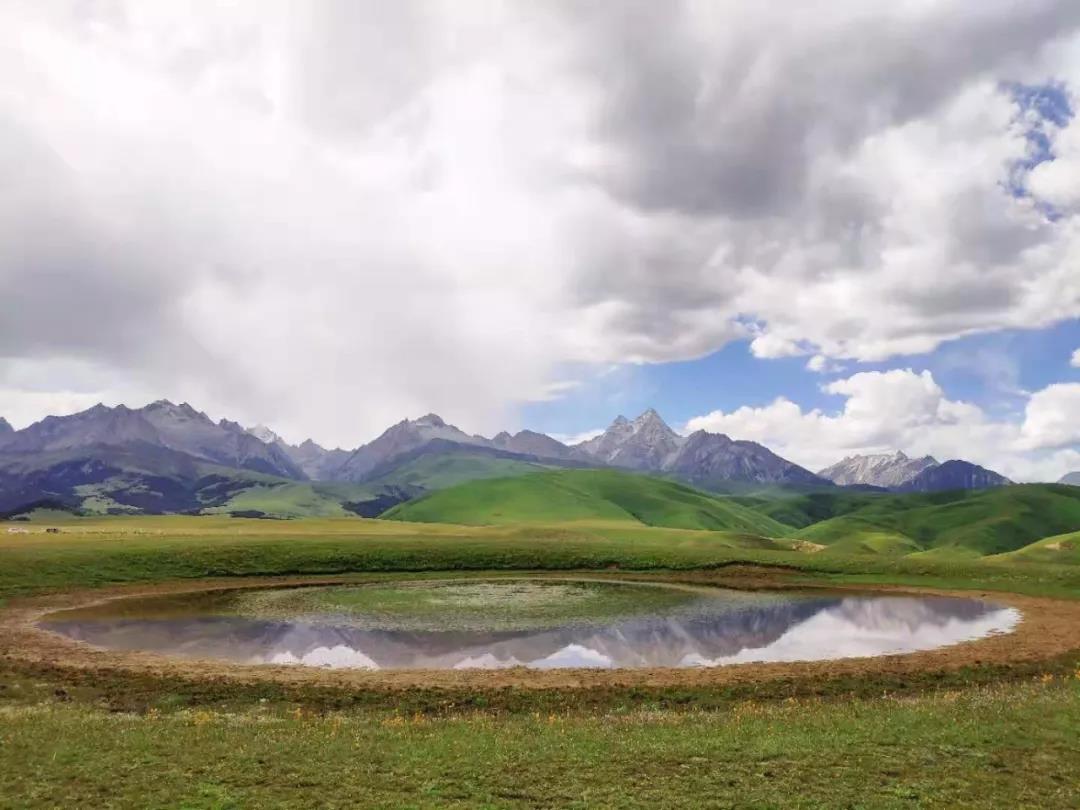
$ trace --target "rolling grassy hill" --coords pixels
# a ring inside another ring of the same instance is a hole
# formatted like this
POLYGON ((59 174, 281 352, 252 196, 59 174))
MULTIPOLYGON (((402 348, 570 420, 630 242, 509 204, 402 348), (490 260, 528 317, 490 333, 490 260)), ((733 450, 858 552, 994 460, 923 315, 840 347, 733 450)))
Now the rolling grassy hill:
POLYGON ((525 476, 468 482, 389 509, 382 517, 395 520, 473 525, 586 521, 619 521, 674 528, 743 531, 768 536, 780 536, 791 530, 772 518, 732 500, 713 496, 672 481, 611 470, 554 470, 525 476))
POLYGON ((1010 562, 1063 564, 1080 564, 1080 530, 1068 533, 1047 537, 1014 551, 990 557, 991 561, 1010 562))
POLYGON ((250 486, 236 493, 221 505, 203 509, 202 515, 230 515, 252 517, 297 518, 342 517, 358 514, 370 518, 389 507, 418 493, 418 490, 376 485, 323 482, 294 482, 277 479, 250 486))
POLYGON ((925 556, 975 557, 1014 552, 1036 541, 1080 528, 1080 490, 1063 485, 1019 485, 990 490, 949 492, 924 495, 877 496, 861 507, 802 529, 795 535, 801 540, 825 546, 827 552, 843 553, 914 554, 925 556))
POLYGON ((740 497, 735 500, 795 530, 805 528, 818 522, 849 513, 870 505, 887 495, 878 493, 838 490, 833 490, 795 494, 782 490, 756 497, 740 497))
POLYGON ((510 458, 473 453, 463 450, 459 452, 447 452, 418 455, 385 474, 372 478, 369 483, 393 486, 411 486, 429 490, 443 489, 474 480, 511 477, 544 471, 550 468, 542 464, 510 458))
POLYGON ((262 515, 285 518, 316 517, 337 517, 359 514, 366 517, 373 517, 402 501, 419 496, 425 492, 450 487, 468 481, 524 475, 549 469, 536 463, 463 451, 458 453, 419 454, 385 474, 359 484, 324 482, 291 482, 278 479, 269 480, 238 492, 221 505, 203 510, 207 514, 262 515))

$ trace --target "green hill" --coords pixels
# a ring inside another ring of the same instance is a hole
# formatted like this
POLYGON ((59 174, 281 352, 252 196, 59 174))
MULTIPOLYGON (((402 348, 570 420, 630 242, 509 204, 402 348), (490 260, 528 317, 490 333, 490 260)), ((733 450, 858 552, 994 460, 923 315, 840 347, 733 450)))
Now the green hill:
POLYGON ((987 490, 894 496, 877 496, 870 502, 852 511, 809 526, 795 533, 799 539, 826 546, 826 552, 906 554, 910 553, 938 557, 975 557, 1013 552, 1043 538, 1080 529, 1080 490, 1063 485, 1018 485, 987 490))
POLYGON ((231 514, 287 518, 308 517, 335 517, 356 514, 373 517, 400 502, 430 491, 453 486, 467 481, 529 474, 548 469, 540 465, 511 459, 463 453, 446 453, 417 456, 386 474, 360 484, 324 482, 294 482, 270 478, 234 493, 225 502, 202 511, 209 514, 231 514))
POLYGON ((392 471, 371 479, 370 483, 379 485, 420 487, 425 490, 443 489, 474 480, 511 477, 544 471, 550 467, 528 461, 474 453, 463 451, 422 454, 394 467, 392 471))
POLYGON ((855 492, 840 490, 829 490, 799 494, 780 492, 772 496, 736 498, 737 501, 749 506, 755 510, 795 529, 802 529, 818 522, 849 513, 874 503, 879 499, 890 496, 879 493, 855 492))
POLYGON ((394 504, 414 495, 415 491, 375 485, 322 482, 296 482, 277 479, 267 482, 255 484, 234 493, 222 504, 202 510, 203 514, 219 514, 255 517, 293 518, 308 517, 341 517, 358 514, 372 517, 394 504))
POLYGON ((1005 562, 1019 562, 1080 564, 1080 531, 1047 537, 1023 547, 1015 551, 993 556, 990 560, 1005 562))
POLYGON ((713 496, 669 480, 609 470, 553 470, 519 477, 474 481, 440 491, 390 509, 382 517, 395 520, 480 525, 523 523, 549 523, 592 520, 634 522, 647 525, 674 528, 741 531, 775 537, 790 531, 789 527, 732 500, 713 496))

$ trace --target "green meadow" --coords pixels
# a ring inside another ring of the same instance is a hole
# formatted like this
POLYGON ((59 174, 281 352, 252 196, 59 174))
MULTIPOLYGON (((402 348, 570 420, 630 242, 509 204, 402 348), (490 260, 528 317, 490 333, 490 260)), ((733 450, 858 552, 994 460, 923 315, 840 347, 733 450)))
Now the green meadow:
MULTIPOLYGON (((0 655, 0 807, 663 807, 774 808, 1075 807, 1080 769, 1080 653, 1079 649, 1062 658, 1023 666, 979 664, 960 671, 900 677, 844 677, 818 683, 787 681, 730 687, 527 690, 340 690, 229 683, 142 673, 85 678, 57 666, 24 664, 0 655)), ((1068 487, 1013 487, 999 491, 922 496, 755 492, 720 497, 665 480, 608 471, 546 471, 461 484, 393 508, 381 520, 335 515, 274 520, 219 516, 83 517, 41 512, 26 522, 0 524, 0 601, 76 588, 214 577, 357 574, 388 581, 381 593, 339 595, 361 614, 378 595, 382 610, 438 611, 414 602, 398 580, 527 571, 762 571, 791 584, 896 584, 1080 599, 1079 500, 1068 487)), ((299 512, 307 494, 283 493, 299 512)))

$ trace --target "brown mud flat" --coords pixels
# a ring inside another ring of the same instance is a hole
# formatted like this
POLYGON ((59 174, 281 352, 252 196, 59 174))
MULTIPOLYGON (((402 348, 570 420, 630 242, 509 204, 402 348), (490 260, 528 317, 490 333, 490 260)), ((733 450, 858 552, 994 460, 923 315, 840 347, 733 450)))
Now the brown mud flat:
MULTIPOLYGON (((479 693, 512 690, 542 691, 733 690, 770 684, 777 695, 817 691, 822 684, 866 681, 873 684, 935 683, 935 676, 952 684, 957 673, 984 674, 980 677, 1026 677, 1044 667, 1076 666, 1072 658, 1080 653, 1080 602, 982 591, 953 591, 907 586, 810 584, 788 572, 747 567, 665 574, 578 572, 470 572, 468 578, 608 578, 626 581, 677 583, 747 589, 781 588, 823 593, 876 592, 937 595, 981 599, 1019 609, 1022 617, 1015 631, 928 651, 888 656, 810 662, 742 664, 711 668, 588 669, 414 670, 379 671, 268 665, 247 665, 208 660, 178 659, 154 653, 107 651, 49 632, 37 623, 50 612, 92 607, 116 599, 274 586, 279 587, 386 581, 388 576, 274 577, 185 581, 113 587, 20 598, 0 607, 0 663, 10 670, 71 677, 83 682, 129 677, 174 682, 213 683, 219 687, 278 686, 292 693, 308 691, 396 693, 412 690, 479 693)), ((425 578, 402 573, 395 581, 425 578)))

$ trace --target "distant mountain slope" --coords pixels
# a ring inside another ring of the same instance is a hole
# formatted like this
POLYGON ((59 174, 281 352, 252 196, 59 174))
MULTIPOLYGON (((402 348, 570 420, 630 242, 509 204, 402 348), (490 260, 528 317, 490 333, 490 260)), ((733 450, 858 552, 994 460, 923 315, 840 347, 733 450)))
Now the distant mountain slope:
POLYGON ((0 512, 41 500, 51 500, 67 508, 98 513, 137 512, 197 512, 222 505, 246 488, 307 477, 278 445, 265 443, 235 423, 224 419, 216 423, 186 403, 178 405, 162 400, 138 409, 100 405, 70 416, 48 417, 22 430, 0 433, 0 512))
POLYGON ((832 483, 780 457, 761 445, 753 442, 733 440, 725 435, 698 431, 687 437, 680 436, 669 427, 654 410, 650 409, 631 421, 620 415, 603 434, 575 447, 599 462, 644 472, 665 473, 707 489, 732 482, 780 484, 831 487, 832 483))
POLYGON ((3 434, 0 438, 0 455, 11 458, 101 447, 117 448, 138 445, 149 445, 185 454, 195 459, 229 467, 289 478, 304 479, 304 473, 279 447, 265 444, 236 424, 225 420, 216 423, 186 403, 178 405, 162 400, 138 409, 130 409, 123 405, 112 408, 100 404, 77 414, 59 417, 50 416, 22 430, 3 434))
POLYGON ((985 490, 956 490, 940 493, 878 496, 860 508, 802 529, 794 536, 836 551, 857 551, 868 538, 879 544, 886 541, 894 551, 905 553, 916 551, 933 555, 980 556, 1015 551, 1041 538, 1080 529, 1080 490, 1062 485, 1016 485, 985 490))
POLYGON ((303 471, 308 478, 314 481, 333 481, 337 479, 340 468, 351 457, 351 452, 340 448, 326 449, 309 439, 298 445, 283 445, 283 449, 289 456, 303 471))
POLYGON ((1006 486, 1012 483, 1009 479, 995 472, 969 462, 960 460, 951 460, 939 465, 927 468, 900 486, 895 489, 901 492, 937 492, 962 489, 975 490, 1006 486))
POLYGON ((354 515, 373 517, 395 505, 418 495, 420 491, 406 487, 319 482, 296 482, 280 480, 260 482, 240 490, 218 505, 204 508, 204 514, 226 514, 238 516, 288 518, 313 517, 343 517, 354 515))
POLYGON ((832 487, 832 483, 777 455, 765 447, 754 442, 730 439, 727 435, 697 431, 689 436, 676 455, 665 467, 663 471, 696 485, 708 488, 716 487, 728 482, 749 482, 769 484, 832 487))
POLYGON ((499 449, 519 454, 542 458, 582 462, 589 462, 589 456, 579 450, 567 446, 545 434, 527 430, 523 430, 513 435, 505 431, 498 434, 491 440, 491 445, 499 449))
POLYGON ((373 441, 355 450, 338 469, 335 477, 339 480, 359 482, 364 480, 377 468, 398 457, 417 449, 430 442, 440 440, 459 445, 489 446, 490 442, 482 437, 472 436, 445 422, 436 414, 429 414, 418 419, 401 421, 387 430, 373 441))
POLYGON ((7 511, 38 500, 52 500, 71 508, 101 513, 114 512, 190 512, 226 500, 236 491, 273 478, 256 472, 219 466, 167 448, 144 442, 129 442, 122 445, 98 445, 52 450, 35 454, 0 454, 0 511, 7 511))
POLYGON ((893 454, 860 455, 848 456, 838 463, 819 471, 818 475, 840 485, 856 485, 861 484, 887 488, 895 488, 905 484, 927 469, 938 466, 938 462, 931 456, 911 459, 902 452, 898 451, 893 454))
POLYGON ((373 470, 366 483, 396 486, 409 486, 425 490, 438 490, 474 480, 519 476, 543 471, 550 468, 529 457, 509 453, 490 448, 471 448, 440 442, 432 442, 373 470))
POLYGON ((6 434, 14 432, 14 429, 6 419, 0 416, 0 435, 6 434))
POLYGON ((1065 474, 1058 483, 1067 485, 1080 486, 1080 471, 1076 471, 1065 474))
POLYGON ((330 481, 335 479, 340 468, 352 455, 351 451, 339 449, 329 450, 309 439, 298 445, 290 445, 272 430, 263 425, 245 429, 248 433, 265 443, 278 447, 302 470, 306 478, 316 481, 330 481))
POLYGON ((587 520, 625 521, 674 528, 742 531, 768 536, 783 534, 787 527, 736 502, 704 493, 672 481, 612 470, 559 470, 510 478, 475 481, 440 491, 394 508, 382 516, 388 519, 480 525, 515 523, 546 523, 587 520))

